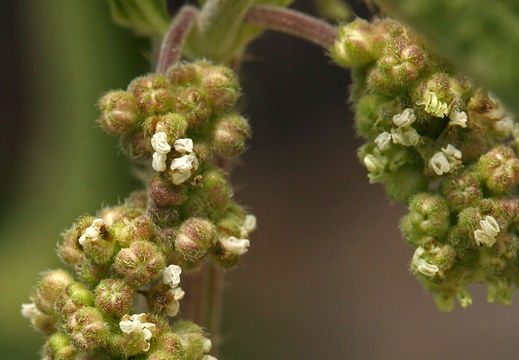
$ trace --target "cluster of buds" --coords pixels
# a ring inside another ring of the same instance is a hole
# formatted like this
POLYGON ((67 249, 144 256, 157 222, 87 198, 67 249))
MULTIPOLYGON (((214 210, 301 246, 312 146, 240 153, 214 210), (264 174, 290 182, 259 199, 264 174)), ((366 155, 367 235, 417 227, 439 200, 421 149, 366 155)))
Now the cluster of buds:
POLYGON ((149 178, 145 191, 133 193, 123 204, 101 210, 95 216, 83 215, 64 233, 57 250, 61 260, 73 270, 74 275, 62 270, 54 270, 43 275, 30 302, 22 306, 22 315, 30 319, 32 326, 49 336, 43 352, 45 359, 107 359, 134 358, 156 360, 210 360, 211 342, 198 325, 180 320, 170 326, 167 319, 178 315, 184 292, 180 286, 180 273, 196 268, 208 260, 227 268, 237 265, 249 246, 249 234, 256 228, 256 219, 233 200, 233 192, 225 171, 216 166, 222 159, 235 157, 244 151, 250 130, 247 119, 231 111, 239 95, 239 86, 235 75, 230 69, 203 61, 173 65, 165 75, 153 74, 136 78, 125 91, 112 91, 101 98, 99 123, 105 131, 121 136, 122 146, 132 158, 146 167, 149 178))
POLYGON ((463 307, 470 305, 472 300, 466 288, 471 282, 487 283, 489 300, 509 304, 513 291, 513 284, 519 277, 517 262, 517 250, 519 246, 519 199, 517 195, 519 180, 519 160, 515 154, 519 149, 519 128, 496 98, 461 75, 443 59, 435 54, 421 39, 408 28, 390 19, 378 19, 371 23, 358 19, 339 28, 337 40, 331 50, 331 56, 338 64, 352 69, 354 82, 351 97, 355 112, 356 129, 367 141, 359 151, 360 160, 368 170, 370 182, 383 182, 390 197, 408 203, 410 213, 401 220, 401 229, 408 242, 416 248, 409 269, 435 295, 438 306, 444 310, 451 310, 456 298, 463 307))

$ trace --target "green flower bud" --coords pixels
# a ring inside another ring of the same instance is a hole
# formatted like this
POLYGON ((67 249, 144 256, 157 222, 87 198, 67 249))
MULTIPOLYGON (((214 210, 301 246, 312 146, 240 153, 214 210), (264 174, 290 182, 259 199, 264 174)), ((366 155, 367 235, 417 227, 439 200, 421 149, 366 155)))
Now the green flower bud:
POLYGON ((95 218, 91 216, 81 216, 74 222, 70 229, 66 230, 62 235, 63 239, 63 243, 59 245, 58 250, 58 254, 63 262, 73 267, 76 263, 85 259, 85 255, 82 248, 79 243, 79 239, 86 229, 90 226, 92 222, 95 218))
POLYGON ((449 234, 448 238, 448 242, 454 247, 459 250, 464 249, 470 249, 476 247, 476 242, 474 236, 474 232, 479 226, 479 222, 481 221, 481 217, 477 208, 466 208, 458 214, 458 221, 457 225, 452 228, 449 234))
POLYGON ((439 310, 446 312, 450 312, 453 309, 454 305, 454 296, 453 296, 449 294, 437 294, 435 297, 435 302, 439 310))
POLYGON ((186 357, 180 338, 174 333, 170 332, 166 332, 160 336, 157 340, 156 351, 149 355, 148 360, 163 360, 176 360, 185 359, 186 357), (167 354, 165 358, 163 354, 167 354))
POLYGON ((214 129, 212 136, 212 145, 217 154, 226 158, 238 156, 245 150, 245 142, 250 136, 250 127, 247 120, 238 114, 230 114, 219 119, 214 129))
POLYGON ((169 114, 148 117, 143 124, 143 130, 146 137, 151 138, 155 133, 160 132, 165 132, 168 139, 168 143, 173 144, 177 139, 185 137, 188 126, 188 123, 185 117, 180 114, 176 113, 167 113, 169 114))
POLYGON ((165 76, 156 73, 150 75, 139 77, 132 81, 128 87, 128 91, 135 96, 137 106, 142 113, 148 115, 162 114, 167 112, 172 108, 173 102, 173 97, 170 90, 170 84, 165 76))
POLYGON ((160 207, 156 205, 153 205, 148 208, 147 213, 150 218, 153 222, 153 223, 159 227, 167 227, 171 226, 176 223, 180 218, 179 211, 174 207, 160 207))
POLYGON ((49 338, 45 347, 44 354, 48 359, 53 360, 76 360, 76 349, 71 345, 70 341, 66 335, 62 333, 55 333, 49 338))
MULTIPOLYGON (((384 112, 382 108, 384 104, 390 103, 390 99, 384 96, 373 94, 366 94, 360 98, 356 104, 355 123, 356 129, 360 135, 370 139, 375 139, 379 133, 377 126, 380 120, 379 113, 384 112)), ((391 111, 390 117, 399 112, 401 111, 391 111)), ((388 124, 388 129, 392 125, 388 124)))
POLYGON ((178 235, 175 239, 175 250, 179 253, 187 260, 191 262, 195 262, 204 256, 207 252, 215 243, 215 226, 209 221, 198 218, 190 218, 181 225, 178 235))
POLYGON ((128 247, 132 243, 136 241, 147 241, 151 239, 154 235, 155 227, 153 222, 148 216, 144 215, 140 215, 130 220, 122 221, 114 224, 113 227, 114 238, 121 247, 128 247))
POLYGON ((135 131, 121 136, 121 147, 125 154, 126 154, 133 160, 146 160, 150 158, 152 149, 150 142, 144 135, 142 128, 135 131))
POLYGON ((115 271, 129 283, 135 287, 139 287, 148 283, 159 275, 165 266, 165 262, 164 255, 159 251, 155 245, 147 241, 135 241, 130 244, 131 247, 120 250, 115 259, 113 266, 115 271))
POLYGON ((501 278, 499 279, 489 279, 487 286, 487 301, 491 303, 496 302, 496 301, 508 307, 511 304, 514 290, 511 279, 505 279, 501 278))
POLYGON ((101 281, 95 289, 95 304, 104 314, 119 317, 129 312, 130 312, 132 306, 134 294, 134 289, 127 283, 123 280, 119 279, 112 279, 108 278, 101 281))
POLYGON ((472 299, 470 294, 466 289, 462 289, 457 292, 456 297, 463 308, 465 308, 471 305, 472 305, 472 299))
POLYGON ((195 65, 191 63, 177 63, 172 66, 167 70, 167 74, 166 76, 170 82, 174 86, 185 86, 194 84, 198 84, 200 80, 200 75, 195 65))
POLYGON ((479 159, 477 169, 479 177, 482 179, 489 190, 496 194, 504 193, 519 182, 519 162, 511 148, 504 146, 498 146, 493 149, 484 155, 479 159))
POLYGON ((376 58, 374 52, 374 42, 372 38, 373 32, 373 26, 364 20, 360 19, 353 20, 354 21, 342 26, 338 30, 336 39, 331 51, 331 58, 338 64, 345 67, 357 67, 362 66, 374 61, 376 58))
POLYGON ((105 345, 109 334, 108 324, 105 322, 101 313, 96 307, 83 307, 69 317, 65 322, 63 326, 74 347, 82 351, 90 351, 105 345))
POLYGON ((38 284, 34 301, 38 308, 40 310, 44 313, 50 315, 54 314, 54 306, 57 298, 67 287, 67 286, 73 282, 72 276, 66 271, 58 269, 47 272, 42 278, 38 284))
POLYGON ((385 187, 388 195, 390 198, 407 202, 412 196, 424 191, 427 189, 427 181, 419 167, 410 165, 404 165, 396 171, 388 175, 385 183, 385 187))
POLYGON ((172 184, 166 176, 162 174, 156 173, 150 180, 148 184, 149 192, 150 197, 157 206, 162 207, 177 206, 182 204, 187 198, 187 188, 183 185, 176 185, 172 184))
POLYGON ((184 350, 186 360, 192 360, 201 359, 204 354, 210 351, 211 347, 211 341, 205 337, 201 328, 192 322, 186 321, 177 321, 172 327, 172 331, 177 335, 184 350))
POLYGON ((98 283, 106 274, 109 268, 109 263, 102 264, 98 264, 89 259, 85 258, 85 259, 75 264, 74 268, 79 279, 84 282, 90 285, 94 285, 98 283))
POLYGON ((446 201, 440 197, 426 193, 422 193, 412 197, 409 207, 409 214, 402 219, 401 228, 408 241, 414 242, 425 236, 431 236, 440 240, 446 235, 450 225, 450 213, 446 201))
POLYGON ((93 220, 87 228, 83 232, 79 238, 78 241, 88 258, 90 258, 93 262, 101 264, 109 261, 114 253, 115 249, 114 239, 113 238, 109 228, 106 225, 103 219, 98 218, 93 220))
POLYGON ((225 173, 219 169, 214 168, 204 172, 202 175, 201 189, 199 191, 206 202, 206 207, 217 213, 227 207, 232 196, 232 189, 225 176, 225 173))
POLYGON ((117 206, 103 209, 99 214, 99 217, 103 219, 106 225, 112 227, 115 223, 123 221, 129 221, 142 214, 144 210, 137 209, 134 207, 140 207, 145 208, 147 200, 147 194, 144 192, 140 193, 133 193, 126 201, 127 205, 123 206, 117 206), (142 199, 144 195, 145 199, 142 199))
POLYGON ((174 110, 184 116, 190 126, 198 126, 203 124, 208 120, 211 115, 211 109, 206 99, 196 87, 187 87, 185 88, 180 88, 176 90, 174 96, 175 100, 174 105, 174 110))
POLYGON ((102 97, 99 102, 99 107, 101 111, 99 122, 102 128, 109 133, 114 134, 123 134, 128 132, 136 126, 139 120, 139 115, 135 97, 127 91, 111 91, 102 97))
POLYGON ((224 66, 211 66, 201 72, 201 83, 200 88, 214 112, 219 113, 227 112, 235 105, 240 93, 239 84, 236 76, 232 70, 224 66))
POLYGON ((451 176, 441 183, 441 191, 452 210, 460 211, 464 209, 464 208, 477 206, 483 196, 478 179, 475 173, 471 171, 467 171, 458 176, 451 176))
POLYGON ((54 311, 59 314, 65 319, 67 318, 80 309, 86 306, 92 306, 94 297, 92 292, 86 289, 84 285, 78 282, 74 282, 67 286, 64 292, 61 293, 56 300, 55 305, 54 311))

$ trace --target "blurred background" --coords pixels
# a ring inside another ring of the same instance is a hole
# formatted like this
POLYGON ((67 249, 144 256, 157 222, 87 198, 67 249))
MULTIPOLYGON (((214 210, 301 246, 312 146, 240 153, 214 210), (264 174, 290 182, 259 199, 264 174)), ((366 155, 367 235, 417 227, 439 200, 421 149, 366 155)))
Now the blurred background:
MULTIPOLYGON (((486 303, 484 289, 474 285, 474 306, 464 310, 458 307, 450 314, 438 312, 431 297, 406 270, 412 253, 398 231, 398 221, 406 208, 388 202, 380 185, 369 185, 364 168, 358 162, 354 153, 361 142, 353 131, 352 116, 347 104, 349 73, 333 65, 319 47, 279 34, 267 33, 252 45, 240 76, 244 90, 241 107, 255 130, 249 149, 235 167, 232 178, 237 190, 236 198, 257 214, 259 229, 252 237, 252 246, 241 267, 227 274, 223 320, 224 341, 221 360, 297 359, 508 359, 517 353, 519 303, 506 307, 486 303)), ((38 350, 44 341, 20 314, 20 304, 27 299, 40 271, 60 266, 54 249, 60 234, 77 216, 123 199, 138 183, 132 180, 128 160, 116 150, 116 142, 95 126, 97 97, 106 90, 123 87, 137 75, 147 72, 148 43, 111 23, 106 0, 36 1, 5 1, 2 13, 1 81, 0 164, 3 174, 0 178, 0 355, 2 359, 39 359, 38 350)), ((357 0, 351 2, 356 14, 368 17, 366 6, 357 0)), ((299 0, 294 6, 311 13, 311 3, 299 0)))

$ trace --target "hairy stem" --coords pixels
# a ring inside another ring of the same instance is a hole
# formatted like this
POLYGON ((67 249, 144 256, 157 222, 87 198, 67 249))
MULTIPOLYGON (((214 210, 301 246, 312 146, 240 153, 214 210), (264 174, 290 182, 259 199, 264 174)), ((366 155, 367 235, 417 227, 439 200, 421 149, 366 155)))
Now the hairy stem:
POLYGON ((335 27, 323 21, 296 11, 280 7, 272 6, 262 6, 258 5, 250 8, 245 17, 245 21, 268 29, 286 33, 312 42, 327 49, 331 47, 335 40, 337 31, 335 27))
POLYGON ((198 13, 197 8, 187 5, 181 8, 171 24, 166 34, 162 43, 159 57, 156 68, 156 73, 165 73, 169 67, 180 60, 182 47, 186 38, 190 31, 194 23, 198 13))

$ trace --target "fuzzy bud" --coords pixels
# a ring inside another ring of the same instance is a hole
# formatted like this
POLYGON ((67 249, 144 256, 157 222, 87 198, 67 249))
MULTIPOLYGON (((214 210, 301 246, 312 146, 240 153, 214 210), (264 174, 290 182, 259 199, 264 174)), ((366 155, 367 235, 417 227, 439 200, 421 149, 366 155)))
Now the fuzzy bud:
POLYGON ((90 351, 106 344, 109 333, 108 324, 105 322, 101 313, 96 307, 83 307, 69 317, 64 324, 64 328, 72 343, 78 350, 85 351, 90 351))
POLYGON ((231 114, 219 119, 215 127, 212 137, 212 144, 214 149, 220 156, 228 158, 240 155, 245 150, 245 142, 250 136, 250 127, 247 120, 238 114, 231 114))
POLYGON ((440 239, 446 235, 450 225, 450 213, 446 201, 440 197, 426 193, 422 193, 412 197, 409 207, 410 212, 402 219, 401 228, 403 232, 410 242, 414 242, 425 236, 431 236, 440 239))
POLYGON ((441 187, 441 191, 445 197, 449 205, 453 210, 460 211, 468 207, 473 207, 477 205, 483 196, 476 174, 473 172, 466 172, 458 176, 451 176, 442 183, 441 187))
POLYGON ((194 262, 203 257, 214 244, 215 240, 215 226, 211 223, 209 221, 198 218, 190 218, 183 223, 180 228, 180 231, 175 240, 175 249, 188 261, 194 262))
POLYGON ((34 300, 38 308, 43 312, 49 315, 54 314, 54 307, 56 300, 61 293, 64 292, 68 285, 73 282, 72 276, 67 272, 63 270, 53 270, 46 273, 42 278, 38 284, 36 294, 34 300))
POLYGON ((174 207, 160 207, 156 205, 152 205, 147 209, 147 214, 153 222, 153 223, 159 227, 166 228, 171 226, 179 220, 180 216, 179 211, 174 207))
POLYGON ((173 102, 173 97, 170 91, 170 85, 167 79, 162 74, 151 74, 151 75, 139 77, 132 81, 128 87, 128 91, 135 96, 137 106, 142 113, 148 115, 162 114, 167 112, 171 109, 173 102))
POLYGON ((54 333, 48 340, 44 350, 45 354, 45 359, 54 360, 76 360, 76 350, 70 342, 69 338, 65 334, 61 333, 54 333))
POLYGON ((149 217, 145 215, 140 215, 129 221, 128 220, 117 223, 113 226, 114 237, 119 245, 122 247, 128 247, 132 242, 139 241, 145 241, 149 240, 153 237, 155 228, 153 221, 149 217))
POLYGON ((177 89, 175 93, 174 111, 184 116, 190 127, 191 126, 198 126, 204 124, 209 118, 211 114, 211 109, 206 99, 196 87, 188 87, 177 89))
POLYGON ((185 117, 180 114, 176 113, 168 113, 168 114, 156 116, 152 116, 147 118, 142 125, 144 133, 146 137, 151 137, 158 132, 163 132, 166 134, 168 143, 173 144, 176 140, 185 136, 188 127, 188 123, 185 117))
POLYGON ((152 150, 149 140, 145 137, 143 132, 140 128, 135 131, 124 135, 121 138, 121 147, 124 152, 133 160, 145 160, 149 158, 151 154, 152 150))
POLYGON ((201 83, 200 88, 215 113, 222 113, 228 111, 234 106, 240 94, 238 81, 236 76, 232 70, 224 66, 211 66, 201 72, 201 83))
POLYGON ((361 19, 357 19, 348 24, 339 27, 336 39, 331 51, 331 55, 334 61, 340 65, 346 67, 357 67, 365 65, 375 60, 375 57, 373 49, 374 44, 372 39, 373 29, 371 24, 361 19))
POLYGON ((99 107, 101 111, 99 122, 102 128, 109 133, 114 134, 121 134, 126 133, 133 129, 137 124, 139 120, 139 115, 135 97, 127 91, 111 91, 102 97, 99 102, 99 107))
POLYGON ((105 224, 103 219, 98 218, 93 220, 89 227, 87 227, 79 238, 78 242, 85 252, 86 255, 96 263, 104 263, 110 260, 115 250, 114 241, 107 226, 105 224))
POLYGON ((186 355, 182 347, 181 341, 179 337, 175 334, 171 332, 166 332, 159 337, 156 344, 155 351, 148 356, 148 360, 170 360, 187 359, 186 355))
POLYGON ((175 185, 170 182, 168 178, 164 176, 159 174, 155 174, 150 180, 148 185, 149 189, 149 194, 154 203, 158 206, 161 207, 177 206, 182 204, 187 198, 187 188, 182 185, 175 185))
POLYGON ((411 264, 411 271, 416 274, 431 279, 436 279, 441 280, 445 278, 446 273, 453 265, 455 257, 455 251, 448 245, 443 245, 432 240, 425 248, 420 246, 415 251, 411 264))
POLYGON ((214 169, 206 171, 202 175, 202 186, 200 191, 207 202, 206 206, 215 211, 219 211, 225 208, 228 204, 232 195, 232 189, 228 181, 226 180, 224 172, 218 169, 214 169))
POLYGON ((172 326, 172 330, 178 337, 184 350, 187 359, 201 359, 203 355, 211 350, 211 342, 205 337, 201 328, 192 322, 186 321, 179 321, 172 326))
POLYGON ((95 304, 97 308, 101 309, 104 314, 114 316, 121 316, 129 312, 132 306, 134 294, 134 289, 127 283, 123 280, 119 279, 112 279, 108 278, 101 281, 95 289, 95 304))
POLYGON ((198 84, 200 80, 200 75, 195 65, 191 63, 177 63, 168 68, 166 76, 170 82, 174 86, 185 86, 194 84, 198 84))
POLYGON ((56 313, 59 313, 63 318, 67 318, 80 309, 86 306, 92 306, 94 297, 92 292, 85 288, 85 286, 78 282, 74 282, 67 286, 64 292, 61 293, 56 300, 54 309, 56 313))
POLYGON ((115 271, 125 279, 129 283, 133 286, 138 287, 142 286, 148 283, 159 275, 165 266, 165 260, 163 254, 159 251, 155 245, 147 241, 136 241, 131 243, 130 247, 120 250, 115 259, 113 266, 115 271))
POLYGON ((491 192, 498 194, 504 193, 519 182, 519 162, 511 148, 504 146, 499 146, 482 156, 479 160, 477 169, 480 177, 491 192))

